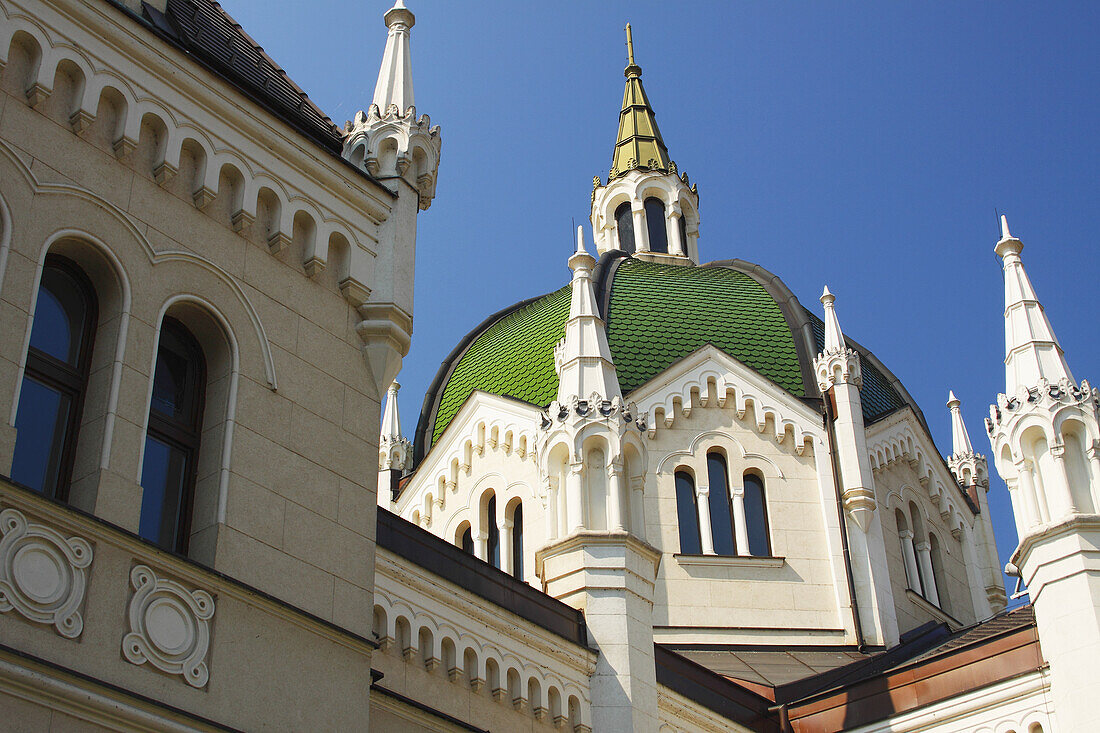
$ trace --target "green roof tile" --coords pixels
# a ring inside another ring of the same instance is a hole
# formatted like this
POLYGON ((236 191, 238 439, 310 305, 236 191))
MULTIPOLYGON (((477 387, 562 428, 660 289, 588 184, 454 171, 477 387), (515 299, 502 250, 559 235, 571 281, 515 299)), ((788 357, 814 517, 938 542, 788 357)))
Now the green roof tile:
POLYGON ((541 405, 549 404, 557 394, 557 378, 554 368, 553 347, 564 334, 564 325, 568 315, 570 299, 570 287, 566 286, 500 318, 473 341, 453 371, 440 398, 432 438, 434 443, 469 396, 476 389, 541 405))

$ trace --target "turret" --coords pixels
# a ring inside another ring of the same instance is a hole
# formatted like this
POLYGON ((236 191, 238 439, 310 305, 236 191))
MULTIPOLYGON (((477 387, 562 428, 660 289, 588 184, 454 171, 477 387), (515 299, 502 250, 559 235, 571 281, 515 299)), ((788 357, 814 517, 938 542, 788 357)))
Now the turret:
POLYGON ((372 253, 356 246, 346 255, 353 260, 370 258, 375 277, 373 290, 342 281, 341 288, 354 293, 361 318, 355 328, 366 343, 365 349, 379 397, 398 373, 410 344, 413 321, 413 279, 418 211, 428 210, 434 196, 442 143, 439 125, 432 126, 428 115, 416 116, 411 70, 410 32, 416 17, 404 6, 404 0, 400 0, 383 16, 388 34, 372 102, 365 113, 361 110, 345 126, 343 157, 393 191, 396 197, 388 216, 378 224, 379 251, 372 253))
POLYGON ((402 435, 398 407, 398 392, 401 386, 396 380, 391 383, 387 393, 379 440, 378 495, 379 504, 388 508, 397 495, 399 481, 411 467, 412 459, 412 443, 402 435))
POLYGON ((631 26, 626 26, 628 63, 625 70, 626 84, 611 167, 606 184, 598 175, 593 180, 591 221, 598 254, 617 249, 631 254, 641 253, 643 257, 671 262, 698 263, 698 193, 685 174, 681 174, 669 155, 641 80, 642 70, 635 62, 631 26))
POLYGON ((860 356, 855 350, 848 348, 835 311, 835 297, 826 286, 820 299, 824 309, 825 338, 823 351, 814 359, 814 369, 820 391, 825 398, 832 436, 832 444, 846 519, 853 527, 849 531, 854 581, 862 627, 869 641, 888 646, 898 641, 898 631, 881 522, 875 510, 877 506, 864 424, 860 391, 862 380, 860 356))
POLYGON ((630 730, 656 733, 659 721, 653 647, 652 603, 660 552, 646 543, 644 510, 645 448, 640 435, 645 426, 634 405, 625 405, 590 277, 596 260, 585 249, 583 229, 578 226, 576 250, 567 263, 572 271, 570 311, 563 338, 555 348, 555 365, 559 380, 558 397, 542 416, 538 430, 539 473, 547 496, 547 544, 536 552, 536 570, 547 593, 586 612, 586 625, 600 652, 591 684, 593 730, 630 730))
POLYGON ((1074 382, 1063 353, 1020 259, 1023 243, 1010 233, 1006 218, 1001 217, 1002 233, 994 251, 1002 258, 1005 282, 1005 352, 1006 392, 999 395, 986 422, 997 470, 1008 486, 1020 542, 1010 559, 1010 569, 1025 582, 1034 607, 1045 659, 1050 663, 1054 704, 1060 730, 1094 730, 1100 727, 1100 714, 1094 702, 1100 698, 1100 676, 1095 675, 1095 661, 1100 655, 1100 565, 1095 548, 1100 546, 1100 412, 1100 393, 1086 381, 1074 382))
POLYGON ((1006 599, 993 531, 987 496, 989 489, 988 467, 985 456, 975 452, 961 413, 961 401, 950 390, 947 405, 950 413, 952 428, 952 452, 946 462, 962 489, 967 493, 978 510, 973 529, 964 524, 966 536, 961 538, 968 578, 977 617, 984 618, 1004 608, 1006 599))

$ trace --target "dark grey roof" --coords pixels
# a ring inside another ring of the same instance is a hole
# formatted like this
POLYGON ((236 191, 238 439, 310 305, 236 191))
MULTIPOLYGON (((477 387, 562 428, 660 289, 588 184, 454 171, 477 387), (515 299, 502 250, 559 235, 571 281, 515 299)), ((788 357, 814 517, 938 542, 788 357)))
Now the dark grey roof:
MULTIPOLYGON (((337 155, 341 154, 343 133, 286 74, 220 5, 212 0, 168 0, 164 13, 144 2, 141 22, 178 47, 212 72, 232 84, 262 107, 323 148, 337 155)), ((109 1, 126 10, 117 0, 109 1)))

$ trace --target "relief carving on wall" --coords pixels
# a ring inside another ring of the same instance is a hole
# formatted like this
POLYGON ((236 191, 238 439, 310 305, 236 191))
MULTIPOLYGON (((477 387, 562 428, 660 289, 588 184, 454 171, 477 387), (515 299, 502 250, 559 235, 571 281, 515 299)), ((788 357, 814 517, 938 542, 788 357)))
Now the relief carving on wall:
POLYGON ((79 638, 83 628, 83 620, 80 610, 84 599, 87 581, 87 571, 93 559, 93 551, 89 542, 81 537, 66 537, 48 526, 29 521, 23 513, 12 507, 0 512, 0 603, 0 613, 15 610, 27 618, 40 623, 53 625, 59 634, 68 638, 79 638))
POLYGON ((158 669, 170 674, 181 674, 189 685, 200 688, 206 685, 210 674, 205 659, 209 649, 210 637, 210 626, 215 610, 214 598, 202 588, 191 591, 174 581, 158 577, 152 569, 144 565, 137 565, 131 570, 130 577, 134 592, 128 607, 129 633, 123 638, 122 649, 126 659, 137 666, 148 662, 158 669))

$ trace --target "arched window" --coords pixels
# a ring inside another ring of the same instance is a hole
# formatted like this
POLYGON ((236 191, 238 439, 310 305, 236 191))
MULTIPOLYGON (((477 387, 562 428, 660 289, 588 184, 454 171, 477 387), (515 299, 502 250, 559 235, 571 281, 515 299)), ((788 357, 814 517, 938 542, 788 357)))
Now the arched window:
POLYGON ((634 253, 636 249, 631 206, 629 202, 625 202, 616 209, 615 216, 619 242, 619 249, 627 253, 634 253))
POLYGON ((930 563, 932 567, 932 581, 930 585, 934 585, 936 589, 936 594, 939 607, 950 614, 946 577, 944 571, 941 547, 936 535, 929 533, 930 563))
POLYGON ((193 336, 179 321, 165 316, 161 329, 153 385, 144 455, 141 484, 143 488, 139 535, 164 548, 182 553, 187 551, 201 432, 206 380, 206 366, 202 350, 193 336))
POLYGON ((496 521, 496 499, 493 495, 489 500, 487 504, 485 521, 487 526, 488 541, 487 552, 487 559, 494 567, 501 568, 501 560, 500 533, 496 521))
POLYGON ((744 484, 744 498, 746 521, 746 527, 749 543, 748 553, 755 556, 770 556, 771 554, 764 482, 760 476, 754 473, 746 473, 743 478, 744 484))
POLYGON ((524 577, 523 568, 523 512, 521 504, 517 504, 513 510, 512 519, 513 524, 512 531, 512 545, 511 549, 512 557, 512 575, 521 581, 524 577))
POLYGON ((695 497, 694 481, 692 475, 685 471, 676 471, 675 480, 677 511, 680 541, 680 553, 685 554, 702 554, 702 549, 698 516, 695 497))
POLYGON ((471 555, 475 554, 474 544, 472 534, 472 529, 467 525, 460 537, 459 543, 462 550, 471 555))
POLYGON ((709 493, 709 504, 714 551, 718 555, 737 555, 734 533, 726 457, 720 452, 714 451, 707 454, 708 478, 710 486, 709 493))
POLYGON ((650 251, 660 253, 668 253, 668 238, 665 217, 665 207, 662 201, 653 197, 645 199, 644 206, 646 217, 650 251))
POLYGON ((97 319, 97 304, 94 291, 86 276, 70 260, 52 255, 47 257, 38 292, 16 419, 16 438, 11 476, 14 481, 49 496, 63 500, 67 498, 78 431, 89 371, 94 330, 97 319))
POLYGON ((681 246, 683 247, 683 255, 689 255, 689 250, 687 238, 686 223, 686 215, 681 215, 678 219, 678 225, 679 229, 681 246))

